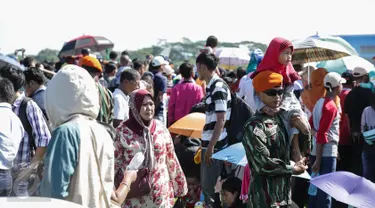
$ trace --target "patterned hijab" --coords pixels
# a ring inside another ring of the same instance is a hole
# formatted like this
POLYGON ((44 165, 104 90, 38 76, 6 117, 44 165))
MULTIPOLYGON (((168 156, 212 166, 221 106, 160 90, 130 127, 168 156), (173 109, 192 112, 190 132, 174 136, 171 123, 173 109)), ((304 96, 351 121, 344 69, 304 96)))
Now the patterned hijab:
POLYGON ((130 110, 129 115, 129 120, 125 121, 125 125, 129 128, 136 134, 140 136, 144 139, 145 147, 145 165, 152 169, 154 166, 154 156, 153 141, 153 137, 156 127, 156 123, 153 118, 151 121, 147 121, 143 120, 140 114, 140 111, 144 98, 149 95, 152 99, 152 96, 150 92, 144 89, 140 89, 135 91, 130 94, 129 106, 130 110))

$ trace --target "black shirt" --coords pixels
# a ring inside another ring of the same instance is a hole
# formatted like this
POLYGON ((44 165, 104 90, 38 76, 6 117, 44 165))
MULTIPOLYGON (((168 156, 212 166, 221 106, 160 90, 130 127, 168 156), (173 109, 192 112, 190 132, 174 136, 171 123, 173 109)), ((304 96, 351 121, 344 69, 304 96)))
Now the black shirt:
POLYGON ((367 107, 371 105, 372 90, 368 88, 364 88, 359 86, 352 89, 347 96, 344 103, 345 107, 345 112, 343 113, 347 113, 350 120, 350 131, 351 133, 356 132, 361 132, 361 118, 363 110, 367 107))

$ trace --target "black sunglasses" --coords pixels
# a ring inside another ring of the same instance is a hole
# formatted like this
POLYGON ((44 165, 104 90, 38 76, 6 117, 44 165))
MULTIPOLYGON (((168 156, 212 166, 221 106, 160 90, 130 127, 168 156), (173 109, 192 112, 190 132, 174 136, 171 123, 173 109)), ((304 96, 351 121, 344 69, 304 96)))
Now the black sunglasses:
POLYGON ((270 89, 263 92, 264 93, 269 96, 275 96, 277 95, 282 96, 284 93, 284 89, 270 89))

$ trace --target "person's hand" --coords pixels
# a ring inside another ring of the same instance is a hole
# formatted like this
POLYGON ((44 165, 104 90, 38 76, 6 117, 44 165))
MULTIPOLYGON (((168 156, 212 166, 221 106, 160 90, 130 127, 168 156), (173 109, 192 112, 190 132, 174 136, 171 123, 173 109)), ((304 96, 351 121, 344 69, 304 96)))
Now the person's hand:
POLYGON ((313 165, 312 166, 312 172, 317 173, 319 173, 320 167, 320 162, 315 161, 313 165))
POLYGON ((128 170, 124 172, 123 182, 130 186, 132 183, 136 181, 137 177, 137 171, 132 170, 128 170))
POLYGON ((307 124, 305 123, 303 118, 301 117, 303 116, 297 115, 293 115, 291 118, 291 126, 292 126, 298 129, 305 134, 308 134, 309 132, 309 128, 307 124))
POLYGON ((211 158, 213 154, 214 149, 213 145, 209 144, 207 149, 206 150, 204 158, 205 163, 209 166, 211 166, 212 162, 212 158, 211 158))
POLYGON ((296 162, 293 168, 293 174, 297 175, 302 174, 305 170, 309 169, 308 168, 306 164, 306 159, 304 156, 300 161, 296 162))
POLYGON ((215 193, 220 193, 222 189, 222 186, 225 181, 226 180, 221 180, 221 176, 220 175, 217 179, 216 185, 215 185, 214 189, 215 193))

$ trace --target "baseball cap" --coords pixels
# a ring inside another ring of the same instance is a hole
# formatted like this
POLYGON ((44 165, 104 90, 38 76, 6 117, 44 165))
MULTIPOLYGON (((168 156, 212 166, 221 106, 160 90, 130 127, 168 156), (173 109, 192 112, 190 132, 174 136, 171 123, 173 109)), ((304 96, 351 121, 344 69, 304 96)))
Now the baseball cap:
POLYGON ((337 87, 341 84, 347 83, 346 82, 346 80, 340 76, 341 75, 335 72, 331 72, 327 74, 324 79, 324 86, 326 87, 333 88, 337 87))
POLYGON ((163 68, 163 69, 166 74, 166 75, 170 75, 173 74, 174 71, 170 65, 165 65, 163 68))
POLYGON ((155 67, 163 65, 168 65, 169 63, 161 56, 157 56, 155 57, 154 57, 151 63, 152 66, 155 67))
POLYGON ((352 71, 347 70, 349 71, 345 71, 341 76, 343 76, 341 77, 345 79, 347 84, 350 84, 354 82, 354 78, 352 73, 350 72, 352 71))
POLYGON ((80 61, 80 64, 79 65, 83 67, 85 66, 88 67, 94 68, 98 70, 100 72, 102 72, 102 68, 101 64, 98 59, 95 58, 91 56, 87 56, 83 57, 80 61))
POLYGON ((370 71, 368 69, 361 67, 355 67, 353 71, 353 76, 356 77, 361 77, 368 74, 370 71))

